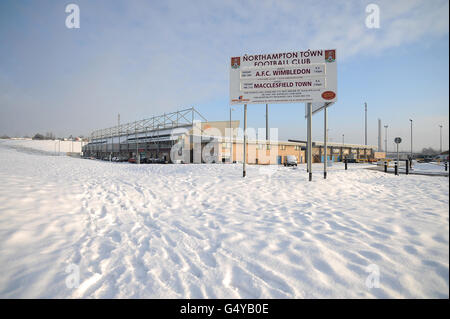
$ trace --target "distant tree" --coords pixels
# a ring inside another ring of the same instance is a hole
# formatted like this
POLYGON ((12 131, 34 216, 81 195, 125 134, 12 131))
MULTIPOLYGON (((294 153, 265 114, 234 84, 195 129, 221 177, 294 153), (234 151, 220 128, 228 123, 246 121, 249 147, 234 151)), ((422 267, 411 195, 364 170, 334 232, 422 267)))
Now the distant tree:
POLYGON ((0 139, 10 139, 10 137, 6 135, 2 135, 1 137, 0 135, 0 139))
POLYGON ((47 132, 45 135, 45 138, 43 139, 49 140, 53 140, 55 139, 55 135, 51 132, 47 132))
POLYGON ((44 135, 38 133, 34 135, 32 139, 35 140, 42 140, 46 139, 44 135))
POLYGON ((424 155, 438 155, 439 153, 439 151, 435 150, 431 147, 427 148, 423 148, 421 154, 424 155))

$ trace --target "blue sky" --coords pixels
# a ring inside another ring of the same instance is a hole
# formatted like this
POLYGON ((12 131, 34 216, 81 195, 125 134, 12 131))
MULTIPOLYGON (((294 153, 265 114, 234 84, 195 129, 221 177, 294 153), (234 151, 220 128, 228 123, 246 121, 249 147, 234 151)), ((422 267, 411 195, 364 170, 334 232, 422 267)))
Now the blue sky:
MULTIPOLYGON (((369 144, 377 144, 377 118, 389 125, 388 137, 391 145, 394 135, 403 137, 402 149, 409 150, 409 117, 414 120, 414 148, 439 147, 439 124, 444 126, 444 148, 448 149, 449 103, 449 33, 448 1, 281 1, 95 1, 0 1, 0 134, 20 135, 51 131, 58 135, 87 134, 94 129, 114 125, 119 112, 123 121, 130 121, 194 106, 209 120, 227 120, 229 116, 229 57, 245 54, 279 52, 312 48, 336 48, 338 61, 338 102, 329 109, 330 139, 341 142, 344 133, 346 142, 363 144, 364 120, 364 101, 369 105, 369 144), (69 2, 79 5, 81 13, 81 29, 67 29, 65 7, 69 2), (369 29, 365 26, 366 6, 369 2, 380 6, 380 29, 369 29)), ((306 138, 306 126, 303 104, 270 105, 270 127, 278 127, 280 139, 306 138)), ((265 127, 264 105, 249 105, 249 127, 265 127)), ((323 139, 323 118, 320 112, 313 119, 313 139, 323 139)), ((233 112, 233 119, 243 120, 243 110, 238 105, 233 112)))

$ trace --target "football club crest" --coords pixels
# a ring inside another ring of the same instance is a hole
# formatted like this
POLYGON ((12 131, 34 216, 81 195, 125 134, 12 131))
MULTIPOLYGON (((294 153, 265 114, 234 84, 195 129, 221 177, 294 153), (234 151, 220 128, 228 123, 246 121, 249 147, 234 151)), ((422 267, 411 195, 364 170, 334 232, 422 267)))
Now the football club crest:
POLYGON ((240 57, 232 57, 231 60, 231 67, 234 69, 236 69, 240 67, 240 57))
POLYGON ((325 50, 325 61, 328 62, 334 62, 336 58, 336 54, 335 50, 325 50))

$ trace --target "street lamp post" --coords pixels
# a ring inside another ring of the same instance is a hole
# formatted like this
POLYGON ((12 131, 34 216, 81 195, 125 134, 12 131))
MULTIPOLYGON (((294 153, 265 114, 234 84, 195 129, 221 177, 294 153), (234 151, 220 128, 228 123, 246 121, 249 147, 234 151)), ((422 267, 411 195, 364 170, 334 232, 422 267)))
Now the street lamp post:
POLYGON ((384 125, 385 131, 385 150, 386 156, 388 151, 387 144, 387 131, 388 125, 384 125))
POLYGON ((413 157, 413 121, 414 120, 410 119, 409 120, 411 124, 411 134, 410 132, 411 136, 410 140, 411 146, 411 161, 413 157))
POLYGON ((439 124, 440 130, 440 153, 442 153, 442 127, 444 126, 440 125, 439 124))
POLYGON ((342 134, 342 143, 344 146, 344 134, 342 134))
POLYGON ((135 135, 136 151, 136 164, 140 164, 139 146, 138 142, 137 131, 137 121, 133 124, 135 124, 135 135))
POLYGON ((367 145, 367 103, 365 103, 365 138, 364 142, 365 140, 365 145, 367 145))

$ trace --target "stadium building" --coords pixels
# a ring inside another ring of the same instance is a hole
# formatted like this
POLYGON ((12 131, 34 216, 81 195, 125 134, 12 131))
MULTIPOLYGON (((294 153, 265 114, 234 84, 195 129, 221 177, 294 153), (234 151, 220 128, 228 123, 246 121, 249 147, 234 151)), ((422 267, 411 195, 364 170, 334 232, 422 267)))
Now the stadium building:
MULTIPOLYGON (((109 160, 114 158, 126 161, 132 159, 139 163, 143 163, 155 161, 170 163, 227 163, 243 161, 243 132, 239 125, 239 121, 207 121, 194 107, 184 110, 165 114, 142 120, 93 131, 90 137, 89 143, 83 146, 83 156, 109 160)), ((269 140, 249 136, 247 140, 247 164, 284 164, 288 155, 296 156, 298 163, 306 163, 306 141, 291 140, 287 141, 269 140)), ((345 158, 356 160, 371 160, 375 158, 377 146, 335 143, 327 142, 327 149, 328 160, 341 161, 345 158)), ((313 142, 313 162, 324 162, 324 142, 313 142)))

